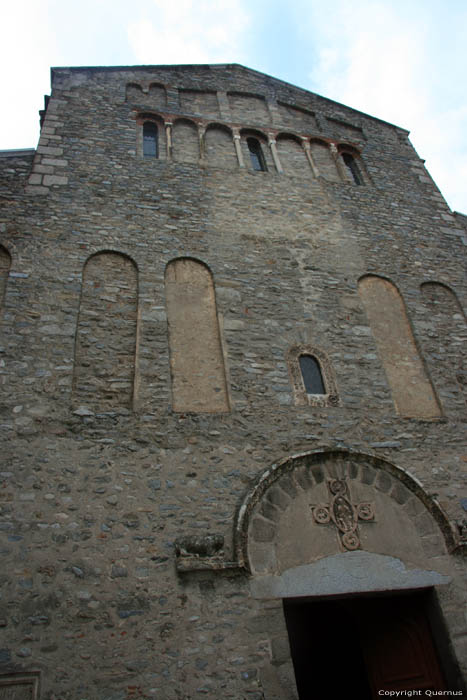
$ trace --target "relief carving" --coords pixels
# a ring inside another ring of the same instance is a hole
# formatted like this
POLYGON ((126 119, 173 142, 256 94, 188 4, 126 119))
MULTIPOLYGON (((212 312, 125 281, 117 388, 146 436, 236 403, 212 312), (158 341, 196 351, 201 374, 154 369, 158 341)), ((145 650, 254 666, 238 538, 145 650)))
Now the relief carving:
POLYGON ((352 505, 347 479, 328 479, 327 483, 330 499, 330 504, 311 506, 314 522, 320 525, 333 522, 338 530, 339 538, 344 548, 348 550, 354 550, 360 548, 360 541, 358 531, 358 521, 374 521, 375 515, 373 504, 366 502, 352 505))

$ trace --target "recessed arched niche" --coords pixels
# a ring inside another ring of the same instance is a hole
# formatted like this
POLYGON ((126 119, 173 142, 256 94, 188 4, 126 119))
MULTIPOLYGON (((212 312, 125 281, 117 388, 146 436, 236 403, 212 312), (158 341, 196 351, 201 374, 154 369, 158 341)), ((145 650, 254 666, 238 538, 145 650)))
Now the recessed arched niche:
POLYGON ((388 280, 374 275, 366 275, 359 280, 358 289, 391 391, 396 410, 401 416, 425 419, 433 419, 441 416, 439 404, 417 346, 403 300, 396 286, 388 280))
POLYGON ((291 176, 311 178, 312 174, 311 168, 300 140, 295 136, 287 134, 281 134, 276 138, 277 145, 277 149, 281 165, 285 174, 291 176))
POLYGON ((173 410, 180 412, 204 412, 208 413, 225 412, 230 410, 223 349, 216 305, 214 282, 209 268, 202 262, 189 258, 179 258, 168 262, 165 273, 165 285, 169 339, 173 410))
POLYGON ((92 256, 86 261, 83 271, 81 296, 76 335, 73 386, 73 405, 78 406, 87 406, 100 410, 109 410, 119 407, 132 408, 134 395, 135 363, 137 328, 138 276, 136 265, 127 255, 113 251, 103 251, 92 256))
POLYGON ((238 168, 238 162, 235 150, 232 134, 229 128, 216 124, 210 124, 206 130, 204 139, 205 147, 205 159, 208 165, 225 169, 232 170, 238 168))
POLYGON ((337 182, 341 180, 337 167, 336 162, 330 148, 329 144, 321 141, 313 140, 310 145, 312 158, 317 168, 319 173, 324 179, 337 182))
POLYGON ((433 381, 445 409, 457 411, 464 405, 467 398, 467 325, 465 313, 455 292, 448 286, 440 282, 429 281, 423 283, 420 288, 426 318, 425 325, 426 331, 421 337, 421 343, 433 381))
POLYGON ((172 157, 175 162, 198 163, 200 156, 200 151, 198 129, 196 125, 193 121, 186 119, 175 120, 172 129, 172 157))
POLYGON ((0 245, 0 312, 2 311, 3 307, 4 300, 7 282, 11 265, 11 257, 8 251, 4 247, 0 245))

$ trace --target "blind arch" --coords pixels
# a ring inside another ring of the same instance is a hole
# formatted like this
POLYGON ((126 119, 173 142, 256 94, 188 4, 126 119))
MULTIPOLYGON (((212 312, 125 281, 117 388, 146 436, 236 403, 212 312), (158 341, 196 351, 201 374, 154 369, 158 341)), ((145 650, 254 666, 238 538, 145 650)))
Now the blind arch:
POLYGON ((402 297, 394 284, 388 280, 374 275, 366 275, 359 280, 358 289, 388 381, 397 413, 405 417, 430 419, 441 416, 438 402, 423 362, 419 353, 402 297))
POLYGON ((185 257, 175 259, 169 262, 165 271, 165 283, 172 384, 173 410, 180 412, 204 412, 211 413, 230 411, 224 357, 216 306, 214 283, 210 269, 200 261, 185 257))

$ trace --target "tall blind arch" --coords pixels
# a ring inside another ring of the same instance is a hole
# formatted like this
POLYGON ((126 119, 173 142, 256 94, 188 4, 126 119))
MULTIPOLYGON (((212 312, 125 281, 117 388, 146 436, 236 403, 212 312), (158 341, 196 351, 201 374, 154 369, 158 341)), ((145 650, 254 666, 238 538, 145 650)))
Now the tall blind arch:
POLYGON ((431 333, 425 332, 423 339, 423 347, 434 383, 438 391, 443 407, 453 410, 458 410, 467 399, 467 320, 463 309, 454 291, 449 287, 441 283, 430 281, 422 284, 420 288, 423 299, 425 303, 426 317, 429 322, 429 328, 436 331, 431 333))
POLYGON ((106 410, 116 407, 131 407, 133 402, 136 345, 137 311, 137 270, 133 261, 125 255, 114 252, 101 252, 89 258, 84 267, 82 289, 76 337, 73 389, 73 401, 75 405, 84 405, 106 410))
POLYGON ((440 409, 430 381, 417 348, 403 300, 395 285, 385 279, 376 276, 368 275, 359 280, 358 290, 371 327, 392 394, 393 399, 397 412, 404 417, 425 418, 435 418, 440 416, 440 409))
POLYGON ((177 120, 174 125, 172 132, 173 136, 172 155, 174 161, 183 162, 198 163, 200 156, 199 140, 197 127, 194 123, 188 120, 177 120))
POLYGON ((224 362, 219 325, 217 315, 214 285, 212 276, 207 266, 200 262, 189 258, 182 258, 171 261, 166 267, 165 280, 172 382, 173 410, 183 412, 229 412, 229 404, 224 362))
POLYGON ((205 135, 205 154, 207 162, 210 166, 218 167, 231 170, 237 169, 238 163, 231 132, 225 127, 214 124, 207 127, 205 135))
POLYGON ((11 258, 9 253, 4 247, 0 245, 0 313, 3 309, 3 305, 7 281, 11 264, 11 258))

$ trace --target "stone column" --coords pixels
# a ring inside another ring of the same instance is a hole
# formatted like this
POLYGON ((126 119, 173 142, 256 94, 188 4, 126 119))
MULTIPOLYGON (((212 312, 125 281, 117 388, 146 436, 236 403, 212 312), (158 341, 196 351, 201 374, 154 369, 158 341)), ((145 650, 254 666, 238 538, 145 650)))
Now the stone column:
POLYGON ((199 154, 200 160, 204 161, 205 157, 205 138, 206 126, 202 124, 198 123, 197 126, 198 130, 199 148, 199 154))
POLYGON ((269 137, 268 144, 271 150, 272 155, 276 169, 278 173, 283 173, 283 169, 280 162, 279 157, 277 152, 276 141, 274 138, 269 137))
POLYGON ((244 169, 245 165, 241 148, 241 137, 239 132, 236 128, 233 131, 233 137, 235 149, 239 166, 244 169))
POLYGON ((165 122, 166 138, 166 154, 167 160, 172 160, 172 129, 173 123, 171 122, 165 122))
POLYGON ((320 175, 319 170, 315 163, 311 153, 311 147, 310 142, 306 139, 302 139, 302 146, 305 152, 308 161, 314 176, 317 177, 320 175))
POLYGON ((332 155, 335 162, 336 168, 338 173, 343 180, 348 180, 347 174, 344 169, 342 160, 340 156, 339 152, 335 143, 330 143, 329 145, 330 151, 332 155))

